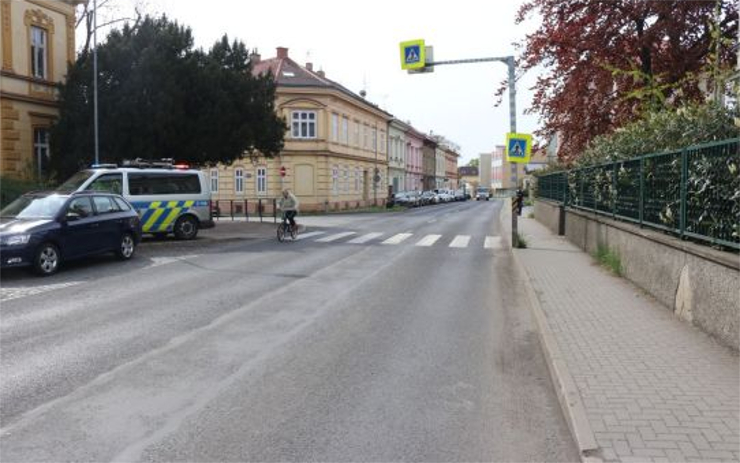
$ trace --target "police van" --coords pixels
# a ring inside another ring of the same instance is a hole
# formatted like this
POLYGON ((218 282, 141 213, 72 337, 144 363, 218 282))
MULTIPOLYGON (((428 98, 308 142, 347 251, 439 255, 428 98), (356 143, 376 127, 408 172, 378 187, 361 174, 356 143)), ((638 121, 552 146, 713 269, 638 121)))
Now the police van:
POLYGON ((176 238, 186 240, 194 239, 200 229, 210 228, 214 226, 211 210, 211 197, 210 188, 204 173, 183 164, 175 164, 170 158, 159 161, 145 161, 139 160, 124 162, 121 167, 115 164, 101 164, 77 173, 57 189, 64 191, 83 191, 88 190, 113 192, 122 195, 135 207, 141 219, 143 232, 158 235, 174 234, 176 238))

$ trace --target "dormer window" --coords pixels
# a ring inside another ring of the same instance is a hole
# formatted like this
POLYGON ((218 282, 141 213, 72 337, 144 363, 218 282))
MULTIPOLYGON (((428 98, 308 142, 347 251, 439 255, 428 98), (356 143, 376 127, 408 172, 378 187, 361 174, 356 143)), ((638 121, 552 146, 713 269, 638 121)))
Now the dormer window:
POLYGON ((283 70, 282 75, 285 77, 295 77, 295 73, 294 72, 284 71, 283 70))

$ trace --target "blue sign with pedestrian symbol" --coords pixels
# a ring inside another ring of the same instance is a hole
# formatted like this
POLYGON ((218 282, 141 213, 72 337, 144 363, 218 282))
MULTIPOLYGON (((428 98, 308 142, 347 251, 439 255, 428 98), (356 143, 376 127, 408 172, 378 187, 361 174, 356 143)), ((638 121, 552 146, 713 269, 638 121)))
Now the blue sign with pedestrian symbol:
POLYGON ((507 138, 506 151, 507 161, 517 163, 526 163, 530 160, 532 136, 528 134, 507 133, 507 138))
POLYGON ((413 40, 411 41, 401 42, 400 47, 402 69, 406 70, 411 69, 419 69, 425 67, 425 47, 424 40, 413 40))

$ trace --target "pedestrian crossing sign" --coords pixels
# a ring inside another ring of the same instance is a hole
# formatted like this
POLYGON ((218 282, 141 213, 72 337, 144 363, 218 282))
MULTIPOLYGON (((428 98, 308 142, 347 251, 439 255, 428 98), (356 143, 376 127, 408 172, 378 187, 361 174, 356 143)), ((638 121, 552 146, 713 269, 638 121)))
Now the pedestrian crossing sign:
POLYGON ((530 162, 532 138, 531 134, 507 133, 506 152, 506 157, 508 162, 517 163, 526 163, 530 162))
POLYGON ((401 61, 401 66, 403 70, 418 69, 424 68, 425 64, 425 46, 423 38, 422 39, 407 41, 400 43, 401 61))

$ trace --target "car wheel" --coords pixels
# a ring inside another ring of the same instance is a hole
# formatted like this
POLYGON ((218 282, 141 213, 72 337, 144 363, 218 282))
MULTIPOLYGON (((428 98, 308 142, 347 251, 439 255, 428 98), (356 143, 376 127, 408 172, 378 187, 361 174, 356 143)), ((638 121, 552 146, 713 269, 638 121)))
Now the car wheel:
POLYGON ((57 246, 51 243, 44 243, 37 250, 34 260, 34 269, 37 274, 44 276, 48 276, 54 274, 58 270, 60 262, 60 254, 57 246))
POLYGON ((176 238, 182 240, 190 240, 195 239, 198 233, 198 224, 195 218, 189 215, 185 215, 187 216, 180 217, 175 224, 174 233, 176 238))
POLYGON ((116 251, 117 257, 122 260, 129 260, 134 255, 135 251, 136 245, 135 241, 133 237, 130 233, 125 233, 122 237, 120 242, 119 247, 116 251))

